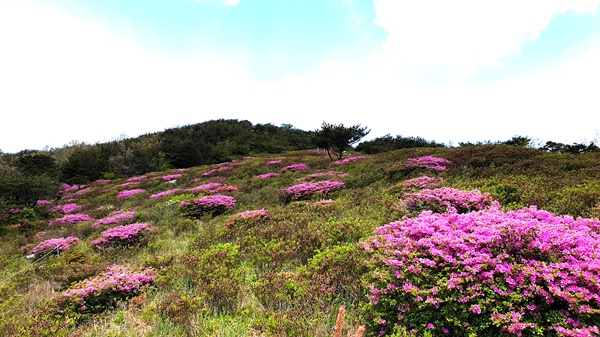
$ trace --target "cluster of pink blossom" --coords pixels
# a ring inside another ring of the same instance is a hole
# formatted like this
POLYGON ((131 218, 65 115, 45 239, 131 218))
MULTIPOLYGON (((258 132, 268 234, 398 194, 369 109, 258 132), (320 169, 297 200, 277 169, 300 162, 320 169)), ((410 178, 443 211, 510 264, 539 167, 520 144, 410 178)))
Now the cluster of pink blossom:
POLYGON ((91 187, 87 187, 82 189, 74 193, 74 195, 82 195, 87 193, 93 189, 91 187))
POLYGON ((225 184, 214 189, 209 190, 209 193, 218 193, 223 192, 238 191, 239 189, 239 187, 225 184))
POLYGON ((446 167, 451 164, 451 162, 443 158, 428 156, 413 158, 408 158, 405 163, 397 163, 393 165, 392 169, 407 168, 423 168, 430 169, 436 171, 442 171, 446 170, 446 167))
POLYGON ((19 214, 23 211, 19 208, 11 208, 9 211, 9 213, 16 215, 17 214, 19 214))
POLYGON ((425 208, 437 212, 445 212, 450 208, 454 208, 460 213, 483 209, 491 206, 494 201, 490 194, 486 192, 482 194, 479 190, 466 191, 448 187, 433 189, 426 189, 413 193, 405 193, 403 202, 408 207, 417 210, 425 208))
POLYGON ((331 199, 322 199, 322 200, 315 202, 315 206, 319 206, 328 205, 333 203, 333 200, 331 199))
POLYGON ((259 210, 251 210, 238 213, 229 217, 226 227, 231 227, 237 223, 242 222, 246 222, 244 221, 250 220, 254 222, 268 218, 268 213, 264 208, 259 210))
POLYGON ((88 215, 89 214, 80 214, 78 213, 74 214, 68 214, 60 218, 54 219, 49 222, 49 226, 60 224, 61 225, 70 225, 77 224, 88 221, 93 220, 95 220, 88 215))
POLYGON ((415 218, 394 222, 376 229, 374 236, 362 244, 372 257, 368 264, 373 272, 370 300, 370 313, 388 323, 374 327, 385 333, 391 332, 392 323, 423 333, 430 323, 435 333, 455 335, 476 335, 482 331, 515 336, 530 335, 586 336, 593 336, 598 329, 600 308, 600 220, 559 216, 532 206, 518 211, 503 212, 497 207, 475 212, 460 214, 452 210, 444 214, 424 212, 415 218))
POLYGON ((140 183, 137 181, 129 181, 131 182, 127 182, 117 185, 117 187, 125 187, 134 185, 138 185, 140 183))
POLYGON ((271 160, 273 161, 269 161, 265 164, 269 166, 275 165, 279 165, 282 164, 282 160, 271 160))
POLYGON ((93 182, 98 183, 104 183, 111 182, 111 180, 105 179, 99 179, 93 182))
POLYGON ((159 198, 164 196, 176 193, 182 190, 179 189, 177 188, 175 189, 167 190, 165 191, 150 195, 149 199, 150 198, 155 199, 155 198, 159 198))
POLYGON ((282 170, 283 172, 290 171, 296 171, 305 170, 309 168, 308 165, 304 164, 305 163, 301 163, 299 164, 295 164, 283 167, 282 170))
POLYGON ((70 192, 75 191, 84 186, 82 186, 74 184, 75 185, 69 185, 65 183, 64 183, 61 185, 61 189, 66 192, 70 192))
POLYGON ((219 187, 223 185, 221 183, 217 183, 213 182, 211 183, 203 184, 201 185, 186 189, 186 191, 193 192, 197 192, 201 190, 211 190, 219 187))
POLYGON ((92 246, 98 249, 105 248, 109 246, 128 246, 139 242, 145 232, 154 230, 155 228, 149 224, 145 223, 135 223, 133 224, 118 226, 106 230, 101 233, 102 237, 91 242, 92 246))
POLYGON ((214 195, 210 196, 206 196, 195 199, 191 201, 181 201, 180 208, 187 216, 196 217, 200 217, 206 213, 211 213, 214 215, 221 214, 228 210, 235 208, 236 201, 234 197, 223 195, 214 195))
POLYGON ((58 251, 62 251, 66 250, 70 248, 70 244, 73 244, 79 242, 79 238, 71 236, 70 237, 54 238, 46 240, 41 242, 32 249, 32 253, 37 253, 49 249, 54 248, 58 251))
POLYGON ((308 176, 301 178, 296 179, 299 181, 314 180, 323 177, 336 177, 342 179, 348 176, 348 174, 346 173, 334 171, 329 170, 331 171, 325 172, 320 172, 308 175, 308 176))
POLYGON ((256 176, 255 177, 255 178, 260 179, 266 179, 279 176, 279 174, 277 173, 272 172, 270 173, 261 174, 256 176))
POLYGON ((367 158, 364 156, 354 156, 356 157, 352 157, 341 160, 338 160, 331 163, 331 165, 340 165, 353 162, 356 162, 365 158, 367 158))
POLYGON ((221 173, 230 169, 231 169, 231 167, 225 166, 217 168, 208 171, 202 174, 203 177, 211 176, 215 174, 221 173))
POLYGON ((36 237, 41 237, 46 235, 46 232, 45 231, 41 231, 35 234, 36 237))
POLYGON ((146 190, 142 189, 135 189, 131 190, 124 190, 120 192, 117 194, 117 198, 122 199, 122 198, 126 198, 133 195, 140 193, 144 193, 147 192, 146 190))
POLYGON ((36 203, 37 206, 45 206, 50 205, 54 202, 47 200, 37 200, 36 203))
POLYGON ((50 213, 61 212, 64 214, 70 214, 76 211, 82 210, 82 206, 80 206, 74 203, 68 203, 70 204, 59 205, 55 206, 50 209, 50 213))
POLYGON ((338 182, 326 180, 321 181, 304 183, 292 186, 283 190, 284 196, 289 199, 294 200, 299 200, 309 198, 314 194, 318 193, 323 194, 337 190, 341 189, 345 186, 343 182, 338 182))
POLYGON ((127 181, 130 182, 140 181, 148 178, 148 176, 146 175, 140 175, 142 176, 137 176, 128 178, 127 181))
POLYGON ((406 188, 421 188, 419 189, 428 188, 436 188, 441 187, 443 183, 443 179, 434 177, 424 176, 406 180, 402 182, 402 186, 406 188))
POLYGON ((181 168, 173 170, 173 172, 185 172, 189 170, 189 168, 181 168))
POLYGON ((128 270, 125 266, 113 265, 104 273, 89 279, 78 282, 63 292, 63 296, 69 299, 73 304, 77 305, 79 310, 84 311, 100 311, 111 305, 115 305, 115 296, 117 299, 125 299, 139 292, 143 287, 151 285, 156 279, 156 275, 152 269, 148 269, 138 272, 128 270), (89 307, 87 305, 96 306, 100 308, 89 307))
POLYGON ((164 181, 169 181, 178 179, 183 175, 181 174, 172 174, 170 175, 162 176, 161 180, 162 179, 164 181))
POLYGON ((135 216, 135 211, 131 210, 129 211, 118 211, 112 212, 110 216, 96 221, 92 225, 93 228, 97 228, 106 225, 110 225, 118 223, 124 221, 133 219, 135 216))

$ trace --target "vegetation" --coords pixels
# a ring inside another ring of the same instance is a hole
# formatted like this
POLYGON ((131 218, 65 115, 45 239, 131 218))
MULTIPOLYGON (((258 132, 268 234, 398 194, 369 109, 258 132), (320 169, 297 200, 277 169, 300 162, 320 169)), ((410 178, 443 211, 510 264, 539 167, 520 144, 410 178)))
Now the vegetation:
POLYGON ((342 124, 331 124, 323 122, 320 130, 315 131, 314 143, 316 147, 326 150, 331 161, 335 160, 331 155, 333 154, 337 160, 341 160, 344 152, 349 149, 367 135, 371 131, 366 129, 368 127, 363 127, 359 124, 347 127, 342 124))
MULTIPOLYGON (((597 336, 600 310, 600 251, 600 151, 556 152, 533 148, 528 140, 514 139, 508 142, 454 147, 414 147, 372 154, 346 149, 348 158, 332 162, 328 152, 308 149, 234 157, 227 161, 177 168, 166 153, 148 159, 157 165, 143 171, 124 169, 90 182, 59 184, 70 156, 45 155, 55 159, 53 168, 19 166, 18 155, 2 155, 2 197, 0 207, 0 330, 4 336, 418 336, 444 335, 465 336, 597 336), (25 194, 26 177, 46 177, 48 183, 25 194)), ((50 162, 45 157, 29 160, 34 165, 50 162)))

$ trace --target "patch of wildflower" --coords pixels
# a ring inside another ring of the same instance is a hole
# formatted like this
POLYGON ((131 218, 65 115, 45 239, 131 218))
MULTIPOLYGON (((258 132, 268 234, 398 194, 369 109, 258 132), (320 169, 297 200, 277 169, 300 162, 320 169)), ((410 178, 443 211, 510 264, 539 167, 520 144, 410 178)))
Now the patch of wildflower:
POLYGON ((211 183, 203 184, 201 185, 186 189, 186 191, 191 192, 197 192, 203 190, 210 190, 215 189, 223 185, 221 183, 217 183, 213 182, 211 183))
POLYGON ((256 176, 255 177, 255 178, 260 179, 266 179, 276 177, 280 175, 277 173, 272 172, 270 173, 261 174, 256 176))
POLYGON ((268 213, 264 208, 259 210, 251 210, 238 213, 229 217, 226 225, 225 226, 229 228, 234 227, 242 226, 248 224, 252 225, 260 221, 268 218, 268 213))
POLYGON ((92 246, 98 249, 102 249, 111 246, 129 246, 140 242, 140 241, 146 232, 154 230, 155 228, 149 224, 145 223, 136 223, 127 225, 117 226, 104 231, 101 233, 102 237, 91 242, 92 246))
POLYGON ((54 202, 47 200, 37 200, 36 203, 37 206, 45 206, 50 205, 54 202))
POLYGON ((409 209, 418 210, 426 209, 441 213, 446 211, 450 208, 455 208, 459 213, 463 213, 476 210, 481 210, 491 206, 494 201, 489 193, 482 193, 478 190, 467 191, 447 187, 434 189, 426 189, 413 193, 408 193, 404 194, 404 203, 409 209))
POLYGON ((74 195, 82 195, 87 193, 93 189, 91 187, 87 187, 77 191, 77 192, 74 193, 74 195))
POLYGON ((335 171, 331 171, 331 170, 327 172, 320 172, 308 175, 308 176, 301 178, 296 179, 299 181, 314 180, 324 177, 333 177, 341 179, 345 178, 349 175, 346 173, 335 171))
POLYGON ((41 242, 32 249, 32 253, 37 253, 49 249, 54 248, 58 251, 63 251, 69 249, 71 244, 79 242, 79 238, 71 236, 70 237, 54 238, 46 240, 41 242))
POLYGON ((138 185, 140 183, 137 181, 130 181, 128 182, 127 182, 117 185, 117 187, 125 187, 134 185, 138 185))
POLYGON ((177 188, 175 189, 167 190, 165 191, 150 195, 149 199, 150 198, 155 199, 155 198, 159 198, 165 196, 176 193, 181 191, 181 190, 177 188))
POLYGON ((179 208, 186 216, 198 218, 205 214, 212 214, 213 216, 221 214, 235 207, 236 201, 234 197, 223 195, 213 195, 197 198, 191 201, 181 201, 179 208))
POLYGON ((414 188, 422 189, 429 188, 428 189, 441 187, 443 183, 443 179, 434 177, 424 176, 406 180, 401 183, 402 186, 409 189, 414 188))
POLYGON ((396 222, 377 228, 374 236, 361 244, 372 258, 366 263, 372 271, 369 310, 371 316, 384 320, 388 324, 371 323, 374 331, 390 334, 395 324, 421 336, 427 329, 436 334, 446 334, 456 336, 497 334, 511 336, 533 335, 590 336, 597 330, 600 300, 600 220, 555 215, 532 206, 518 211, 504 212, 497 206, 482 211, 460 214, 453 210, 443 214, 427 211, 414 218, 396 222))
POLYGON ((296 171, 305 170, 309 168, 308 165, 304 164, 305 163, 301 163, 299 164, 295 164, 283 167, 282 170, 282 172, 291 171, 296 171))
POLYGON ((46 235, 46 232, 45 231, 41 231, 35 234, 36 237, 41 237, 46 235))
POLYGON ((140 175, 142 176, 137 176, 128 178, 126 181, 131 182, 139 182, 139 181, 147 179, 149 177, 146 175, 140 175))
POLYGON ((160 178, 164 181, 169 181, 178 179, 183 175, 181 174, 173 174, 169 175, 163 176, 160 178))
POLYGON ((271 166, 278 165, 282 164, 282 160, 271 160, 273 161, 269 161, 265 164, 268 166, 271 166))
POLYGON ((326 194, 326 193, 341 189, 344 187, 344 183, 326 180, 321 181, 304 183, 292 186, 283 190, 284 197, 289 200, 299 200, 309 198, 316 194, 326 194))
POLYGON ((212 194, 216 193, 225 192, 238 191, 239 189, 239 187, 225 184, 214 189, 209 190, 209 193, 213 193, 212 194))
POLYGON ((106 225, 111 225, 133 219, 135 216, 136 212, 132 210, 128 211, 117 211, 113 212, 110 216, 98 220, 92 224, 92 228, 97 228, 106 225))
POLYGON ((78 282, 73 285, 62 294, 68 305, 73 306, 75 310, 86 313, 93 313, 100 312, 117 305, 118 301, 126 300, 138 293, 145 287, 153 285, 156 279, 156 275, 152 269, 146 269, 138 272, 132 271, 121 265, 114 265, 109 267, 106 272, 95 277, 78 282))
POLYGON ((224 172, 231 169, 232 168, 228 166, 224 166, 222 167, 216 168, 208 171, 202 174, 203 177, 211 176, 216 174, 224 172))
POLYGON ((412 168, 423 168, 432 170, 437 171, 442 171, 446 170, 446 167, 451 164, 451 162, 443 158, 434 157, 430 156, 423 156, 425 157, 412 158, 408 158, 406 162, 397 163, 393 165, 392 169, 412 168))
POLYGON ((352 157, 341 160, 338 160, 331 163, 331 165, 341 165, 349 163, 356 162, 365 158, 367 158, 364 156, 354 156, 356 157, 352 157))
POLYGON ((61 212, 64 214, 70 214, 74 212, 78 211, 82 209, 82 206, 80 206, 74 203, 68 203, 70 204, 59 205, 55 206, 50 209, 50 213, 61 212))
POLYGON ((131 190, 124 190, 118 193, 116 197, 120 199, 129 197, 130 196, 141 193, 143 193, 147 192, 146 190, 142 189, 135 189, 131 190))
POLYGON ((173 172, 185 172, 189 170, 188 168, 181 168, 173 170, 173 172))
POLYGON ((105 179, 99 179, 93 182, 98 183, 106 183, 111 182, 111 180, 105 179))
POLYGON ((93 220, 95 220, 89 216, 91 215, 85 214, 81 214, 77 213, 75 214, 68 214, 60 218, 58 218, 54 219, 49 222, 49 226, 58 225, 72 225, 77 224, 88 221, 93 220))
POLYGON ((61 185, 61 189, 66 192, 70 192, 75 191, 84 186, 82 186, 74 184, 75 185, 71 185, 64 183, 62 184, 61 185))

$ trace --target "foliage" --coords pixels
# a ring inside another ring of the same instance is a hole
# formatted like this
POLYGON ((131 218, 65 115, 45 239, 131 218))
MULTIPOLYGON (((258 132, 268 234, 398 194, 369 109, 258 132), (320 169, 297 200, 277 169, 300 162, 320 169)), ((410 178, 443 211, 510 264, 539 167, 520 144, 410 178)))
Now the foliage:
POLYGON ((393 137, 388 134, 382 137, 378 137, 372 140, 363 142, 357 145, 356 150, 368 154, 374 154, 409 148, 424 148, 445 147, 445 145, 434 141, 428 141, 420 137, 404 137, 400 135, 393 137))
POLYGON ((457 212, 462 213, 483 209, 492 206, 493 200, 488 193, 482 193, 477 190, 468 191, 445 187, 446 188, 426 189, 412 193, 406 193, 404 196, 404 203, 410 210, 421 210, 426 209, 441 213, 448 211, 450 208, 454 208, 457 212))
POLYGON ((344 183, 326 180, 322 180, 324 181, 310 182, 295 185, 287 188, 283 190, 284 197, 286 201, 297 200, 301 200, 306 199, 311 197, 315 194, 326 194, 333 191, 341 189, 344 187, 344 183))
POLYGON ((326 150, 331 161, 333 161, 332 152, 337 160, 341 160, 344 152, 367 135, 369 134, 370 130, 367 130, 367 127, 363 127, 359 124, 347 127, 342 124, 331 124, 323 122, 320 130, 315 131, 314 145, 319 148, 326 150))
POLYGON ((130 246, 139 243, 145 232, 154 230, 156 228, 146 223, 135 223, 130 225, 117 226, 104 231, 101 233, 102 237, 91 242, 91 245, 98 249, 103 249, 110 246, 130 246))
POLYGON ((234 209, 236 202, 234 197, 223 195, 212 195, 198 198, 191 201, 182 201, 179 208, 185 216, 199 218, 206 214, 211 214, 214 216, 222 214, 228 210, 234 209))

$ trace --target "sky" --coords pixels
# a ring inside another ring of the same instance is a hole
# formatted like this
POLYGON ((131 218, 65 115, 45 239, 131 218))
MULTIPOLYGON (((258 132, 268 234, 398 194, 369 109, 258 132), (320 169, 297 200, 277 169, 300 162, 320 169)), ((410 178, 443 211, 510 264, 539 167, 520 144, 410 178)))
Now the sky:
POLYGON ((27 149, 58 148, 73 142, 99 143, 217 119, 247 120, 255 124, 290 124, 301 130, 318 130, 323 122, 338 124, 367 126, 371 131, 364 141, 385 135, 419 137, 450 145, 466 142, 502 141, 524 135, 540 145, 549 140, 566 144, 600 142, 600 0, 408 0, 0 0, 0 150, 8 154, 27 149))

